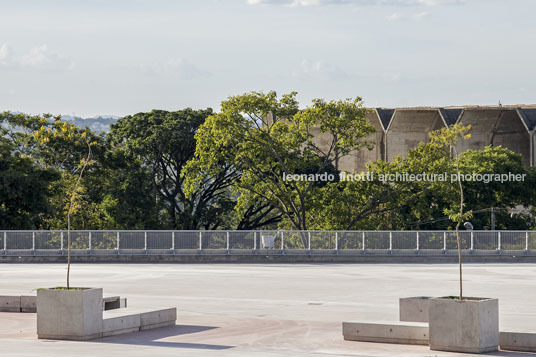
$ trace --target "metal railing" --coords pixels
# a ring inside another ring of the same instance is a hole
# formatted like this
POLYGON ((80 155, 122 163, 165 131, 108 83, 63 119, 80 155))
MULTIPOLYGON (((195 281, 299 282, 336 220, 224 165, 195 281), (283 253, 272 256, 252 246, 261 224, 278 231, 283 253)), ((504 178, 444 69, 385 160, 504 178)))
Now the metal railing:
MULTIPOLYGON (((257 254, 272 255, 331 255, 335 254, 348 255, 442 255, 458 254, 455 231, 276 231, 256 231, 71 231, 71 254, 76 255, 178 255, 221 254, 253 255, 257 254)), ((462 253, 487 255, 508 254, 515 255, 536 253, 536 231, 461 231, 460 236, 462 253)), ((16 255, 59 256, 67 254, 67 231, 0 231, 0 256, 16 255)))

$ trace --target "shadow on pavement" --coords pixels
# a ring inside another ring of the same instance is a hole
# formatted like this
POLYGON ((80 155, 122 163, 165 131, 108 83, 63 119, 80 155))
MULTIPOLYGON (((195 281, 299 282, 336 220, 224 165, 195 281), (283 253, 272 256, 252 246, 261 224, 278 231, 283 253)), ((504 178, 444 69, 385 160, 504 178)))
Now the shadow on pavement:
POLYGON ((193 343, 166 341, 160 341, 161 339, 183 335, 197 333, 218 328, 213 326, 178 325, 177 325, 174 326, 166 327, 114 336, 107 337, 91 341, 94 343, 103 343, 122 344, 146 346, 174 348, 199 349, 214 350, 222 350, 232 348, 236 346, 217 345, 197 343, 193 343))

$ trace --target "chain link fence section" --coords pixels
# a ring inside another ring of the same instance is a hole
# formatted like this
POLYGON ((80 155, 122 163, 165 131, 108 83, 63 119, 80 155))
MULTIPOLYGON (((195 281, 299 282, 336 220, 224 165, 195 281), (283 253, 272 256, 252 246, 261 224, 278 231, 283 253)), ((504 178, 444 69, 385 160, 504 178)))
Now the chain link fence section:
MULTIPOLYGON (((132 255, 139 254, 162 255, 170 254, 189 255, 205 254, 274 255, 282 254, 293 255, 331 255, 335 254, 350 255, 376 254, 381 255, 457 255, 456 231, 269 231, 260 231, 71 231, 71 254, 76 255, 132 255)), ((464 231, 459 231, 462 253, 487 255, 502 254, 531 254, 536 251, 536 231, 464 231)), ((0 255, 67 255, 68 236, 66 231, 0 231, 0 255)))

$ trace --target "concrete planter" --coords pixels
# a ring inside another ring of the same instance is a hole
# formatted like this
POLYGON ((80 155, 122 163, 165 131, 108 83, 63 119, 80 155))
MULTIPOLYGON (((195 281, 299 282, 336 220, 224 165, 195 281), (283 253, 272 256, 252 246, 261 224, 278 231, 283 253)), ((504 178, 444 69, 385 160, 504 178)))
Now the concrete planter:
POLYGON ((38 338, 53 339, 80 340, 86 340, 96 338, 101 336, 102 328, 102 318, 103 290, 100 288, 76 288, 79 290, 41 289, 37 291, 37 330, 38 338))
POLYGON ((498 299, 476 298, 466 298, 467 300, 456 300, 452 298, 433 298, 429 300, 429 335, 430 349, 434 350, 475 353, 481 353, 494 351, 498 350, 499 338, 498 299))
POLYGON ((428 322, 429 320, 428 314, 429 306, 429 301, 430 297, 423 296, 414 297, 399 298, 399 320, 407 322, 428 322))

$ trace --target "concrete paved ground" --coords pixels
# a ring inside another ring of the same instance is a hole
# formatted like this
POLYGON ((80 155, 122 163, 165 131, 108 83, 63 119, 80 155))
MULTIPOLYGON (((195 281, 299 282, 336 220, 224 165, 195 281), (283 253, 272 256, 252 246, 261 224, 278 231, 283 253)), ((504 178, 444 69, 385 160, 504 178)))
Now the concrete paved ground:
MULTIPOLYGON (((435 296, 458 294, 457 264, 316 264, 282 265, 210 264, 197 265, 165 264, 73 264, 71 279, 72 285, 103 287, 105 296, 119 295, 128 298, 129 306, 145 307, 178 306, 178 326, 84 342, 36 340, 35 314, 0 313, 0 356, 96 356, 175 356, 179 354, 187 356, 308 356, 312 355, 349 356, 454 356, 458 354, 430 351, 427 347, 351 342, 342 340, 341 321, 363 319, 398 320, 398 298, 404 296, 430 295, 435 296)), ((466 264, 464 291, 467 296, 499 297, 500 301, 500 328, 521 328, 536 331, 536 307, 533 302, 536 295, 536 264, 466 264)), ((0 264, 0 295, 35 294, 35 288, 65 285, 65 266, 52 264, 0 264)), ((499 352, 493 355, 510 356, 525 356, 529 354, 499 352)))

